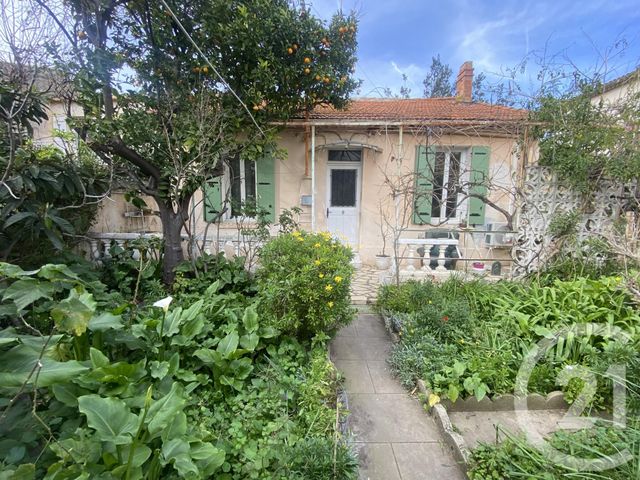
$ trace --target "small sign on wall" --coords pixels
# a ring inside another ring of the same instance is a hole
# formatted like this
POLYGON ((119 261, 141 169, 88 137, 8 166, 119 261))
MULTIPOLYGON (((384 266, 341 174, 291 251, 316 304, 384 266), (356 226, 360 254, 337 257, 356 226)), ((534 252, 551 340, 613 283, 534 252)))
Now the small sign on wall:
POLYGON ((302 206, 312 206, 312 196, 310 195, 301 195, 300 204, 302 206))

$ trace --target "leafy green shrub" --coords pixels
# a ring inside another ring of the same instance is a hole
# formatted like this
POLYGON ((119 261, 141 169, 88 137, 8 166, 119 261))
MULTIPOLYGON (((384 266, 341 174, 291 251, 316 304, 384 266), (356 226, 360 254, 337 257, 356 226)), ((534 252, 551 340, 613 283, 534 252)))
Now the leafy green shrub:
POLYGON ((427 281, 423 282, 413 280, 409 280, 398 285, 393 284, 383 285, 379 288, 376 304, 377 309, 382 312, 405 313, 411 313, 433 301, 440 298, 439 292, 437 286, 432 282, 427 281))
POLYGON ((110 289, 118 291, 135 302, 144 297, 155 298, 160 298, 166 295, 166 291, 161 282, 161 266, 162 238, 140 238, 128 242, 126 249, 114 242, 110 245, 109 255, 102 260, 101 280, 110 289), (133 255, 134 250, 139 253, 139 257, 135 259, 133 255))
POLYGON ((352 256, 351 250, 332 238, 328 233, 314 234, 298 231, 289 234, 283 234, 265 245, 260 254, 261 267, 257 275, 260 303, 260 309, 262 316, 269 324, 285 334, 290 334, 302 339, 309 339, 319 333, 332 334, 352 320, 353 310, 350 305, 350 284, 353 268, 350 264, 352 256))
POLYGON ((192 262, 186 261, 176 267, 176 275, 173 287, 173 292, 179 295, 193 294, 197 295, 208 288, 214 282, 218 281, 220 293, 235 292, 250 294, 254 292, 254 286, 245 267, 243 257, 236 257, 232 260, 228 260, 222 252, 215 255, 204 254, 192 262))
POLYGON ((2 279, 0 293, 4 314, 25 320, 0 332, 0 404, 4 408, 0 424, 0 463, 6 472, 13 472, 14 478, 144 478, 153 479, 196 478, 243 479, 248 478, 287 478, 288 466, 301 474, 318 475, 334 462, 333 450, 318 446, 316 466, 309 465, 288 450, 304 437, 317 438, 318 445, 337 443, 335 478, 352 478, 354 461, 335 430, 337 376, 326 354, 326 337, 317 337, 310 346, 288 338, 276 338, 277 332, 258 318, 256 300, 235 292, 220 293, 221 282, 213 282, 195 303, 182 299, 178 307, 167 297, 152 307, 141 306, 127 311, 128 304, 106 310, 110 297, 63 265, 48 265, 29 273, 13 265, 1 264, 2 279), (52 321, 44 335, 33 327, 39 314, 52 321))

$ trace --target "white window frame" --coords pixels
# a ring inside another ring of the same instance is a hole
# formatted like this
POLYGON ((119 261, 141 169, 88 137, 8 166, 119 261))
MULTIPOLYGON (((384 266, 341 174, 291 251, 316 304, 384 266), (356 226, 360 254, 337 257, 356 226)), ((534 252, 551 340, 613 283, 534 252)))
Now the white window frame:
MULTIPOLYGON (((229 202, 228 207, 222 219, 231 220, 246 218, 254 218, 252 217, 232 216, 232 207, 231 202, 233 202, 233 198, 231 198, 232 191, 231 188, 232 186, 231 171, 230 165, 226 162, 224 162, 224 172, 221 181, 222 192, 226 195, 227 191, 229 194, 229 202)), ((245 164, 245 160, 241 155, 239 159, 240 173, 240 202, 246 202, 246 185, 245 164)), ((257 168, 254 168, 254 173, 255 191, 257 197, 257 189, 258 185, 257 178, 257 168)))
POLYGON ((450 218, 446 218, 446 207, 448 196, 448 181, 450 170, 451 154, 456 153, 460 154, 459 184, 468 184, 470 172, 469 173, 470 159, 470 149, 466 147, 450 147, 436 149, 436 154, 445 153, 445 161, 443 175, 442 197, 440 203, 440 216, 431 215, 431 223, 435 225, 452 224, 457 224, 466 219, 468 208, 468 197, 463 192, 458 194, 456 201, 456 210, 454 215, 450 218))

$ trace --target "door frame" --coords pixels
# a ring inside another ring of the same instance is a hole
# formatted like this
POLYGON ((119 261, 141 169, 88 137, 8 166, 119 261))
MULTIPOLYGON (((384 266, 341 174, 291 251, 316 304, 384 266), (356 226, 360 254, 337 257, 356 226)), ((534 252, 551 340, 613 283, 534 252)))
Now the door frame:
MULTIPOLYGON (((326 191, 326 211, 332 208, 331 205, 331 171, 336 169, 349 170, 356 169, 356 184, 355 207, 332 207, 335 208, 355 208, 355 218, 357 223, 356 228, 356 232, 355 245, 351 245, 357 252, 359 243, 360 235, 361 198, 362 184, 362 162, 334 162, 328 161, 327 164, 326 191)), ((328 222, 328 215, 325 219, 327 223, 327 229, 329 229, 328 222)))

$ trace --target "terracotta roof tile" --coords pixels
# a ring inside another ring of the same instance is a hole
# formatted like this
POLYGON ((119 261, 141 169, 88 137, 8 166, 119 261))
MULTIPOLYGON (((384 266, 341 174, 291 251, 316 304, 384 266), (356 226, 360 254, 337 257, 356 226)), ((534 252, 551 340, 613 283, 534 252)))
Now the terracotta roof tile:
POLYGON ((528 111, 519 109, 482 103, 473 103, 461 102, 453 98, 422 98, 420 99, 357 99, 352 101, 345 110, 337 110, 333 107, 323 106, 316 107, 310 114, 310 119, 323 120, 358 120, 362 121, 371 120, 394 121, 497 121, 506 122, 521 121, 527 118, 528 111))

